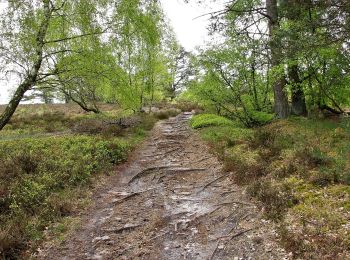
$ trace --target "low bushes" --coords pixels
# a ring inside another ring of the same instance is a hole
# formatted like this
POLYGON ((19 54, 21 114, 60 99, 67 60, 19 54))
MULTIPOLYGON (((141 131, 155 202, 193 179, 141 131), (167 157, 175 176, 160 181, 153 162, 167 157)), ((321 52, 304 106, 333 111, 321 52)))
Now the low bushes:
POLYGON ((173 108, 169 108, 171 109, 165 109, 158 111, 160 112, 155 112, 154 115, 155 117, 161 120, 167 119, 171 117, 174 117, 181 113, 181 110, 173 108))
POLYGON ((291 118, 287 120, 280 120, 252 130, 241 127, 236 123, 230 123, 226 120, 213 115, 200 115, 192 120, 191 124, 193 128, 199 129, 201 135, 214 149, 225 164, 225 170, 233 173, 233 177, 238 184, 247 185, 247 192, 261 202, 267 217, 279 223, 282 241, 287 249, 294 252, 295 256, 307 259, 317 259, 327 257, 324 259, 345 259, 350 256, 349 202, 350 198, 350 123, 350 119, 334 120, 312 120, 301 118, 291 118))
POLYGON ((22 254, 29 249, 36 249, 47 233, 59 236, 68 229, 69 217, 80 211, 87 205, 90 187, 95 181, 97 176, 102 173, 109 174, 112 170, 112 166, 125 161, 130 150, 144 137, 148 130, 151 130, 158 119, 154 115, 145 114, 137 115, 121 114, 114 110, 102 115, 81 114, 71 110, 71 106, 22 106, 11 122, 1 134, 0 139, 0 258, 10 259, 25 258, 22 254), (120 117, 124 118, 120 124, 115 124, 120 117))
POLYGON ((189 112, 194 111, 199 112, 197 111, 202 111, 202 109, 198 104, 193 102, 187 101, 178 100, 175 105, 176 108, 181 110, 183 112, 189 112))
POLYGON ((78 186, 89 183, 92 175, 111 165, 124 161, 131 147, 131 143, 117 138, 107 140, 100 137, 77 136, 34 139, 25 139, 18 141, 10 141, 0 142, 0 195, 0 207, 1 211, 0 220, 0 250, 10 256, 15 254, 14 250, 25 247, 27 241, 41 240, 42 232, 49 223, 59 217, 69 214, 72 206, 67 206, 67 200, 58 199, 65 191, 78 186))
POLYGON ((192 118, 191 122, 191 126, 195 129, 202 128, 209 126, 234 126, 234 122, 224 117, 219 116, 211 114, 201 114, 192 118))

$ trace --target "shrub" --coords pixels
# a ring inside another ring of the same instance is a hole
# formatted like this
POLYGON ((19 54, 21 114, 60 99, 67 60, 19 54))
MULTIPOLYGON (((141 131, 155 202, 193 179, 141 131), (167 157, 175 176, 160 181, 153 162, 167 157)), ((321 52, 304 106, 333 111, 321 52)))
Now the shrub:
POLYGON ((155 117, 161 120, 164 120, 169 118, 168 112, 167 114, 165 111, 161 111, 156 113, 155 112, 155 117))
POLYGON ((247 144, 240 144, 226 150, 225 159, 224 157, 225 170, 234 172, 234 177, 237 183, 242 184, 248 184, 260 177, 265 176, 265 164, 261 160, 261 158, 257 151, 250 149, 247 144))
POLYGON ((256 126, 262 126, 271 123, 275 116, 274 114, 268 113, 262 111, 258 111, 252 110, 251 112, 250 110, 252 120, 255 122, 256 126))
POLYGON ((196 129, 211 126, 234 126, 235 124, 234 122, 224 117, 219 116, 212 114, 202 114, 200 115, 194 116, 191 120, 191 124, 192 128, 196 129))
POLYGON ((66 190, 79 186, 90 181, 92 175, 111 165, 124 161, 130 148, 130 143, 116 138, 106 139, 100 137, 78 136, 66 136, 64 137, 49 137, 38 139, 25 139, 14 141, 0 141, 0 161, 4 162, 0 170, 0 190, 1 194, 0 205, 1 210, 0 219, 0 249, 10 255, 14 254, 13 250, 25 247, 26 241, 40 239, 43 229, 53 220, 59 217, 71 213, 73 205, 64 200, 58 203, 57 194, 64 194, 66 190))
POLYGON ((270 219, 278 220, 282 219, 284 215, 288 208, 292 207, 294 205, 298 202, 296 198, 295 199, 291 190, 291 187, 285 184, 281 183, 273 182, 269 180, 265 179, 255 180, 251 185, 248 186, 248 193, 253 196, 260 200, 263 204, 265 209, 265 213, 270 219))
POLYGON ((72 130, 73 130, 73 132, 81 134, 87 134, 94 135, 99 134, 102 132, 104 125, 102 121, 98 119, 81 119, 83 120, 79 120, 74 126, 72 130))
POLYGON ((28 129, 33 131, 54 132, 65 130, 72 125, 72 120, 68 117, 63 112, 55 111, 50 111, 40 112, 35 113, 20 113, 14 115, 6 128, 9 129, 28 129))
POLYGON ((168 119, 168 118, 176 116, 181 113, 181 110, 175 109, 168 109, 166 110, 161 110, 158 112, 154 113, 154 116, 159 119, 161 120, 168 119))
MULTIPOLYGON (((279 231, 283 243, 297 258, 310 259, 348 259, 350 245, 348 220, 350 205, 349 201, 350 191, 350 164, 349 121, 317 120, 310 120, 305 118, 293 117, 287 120, 277 120, 268 125, 250 130, 233 125, 215 126, 206 126, 199 130, 203 138, 211 144, 224 162, 226 170, 233 172, 234 180, 240 184, 247 184, 247 190, 250 195, 258 199, 262 205, 266 216, 281 224, 279 231)), ((194 123, 203 123, 195 117, 194 123)))
POLYGON ((202 109, 197 103, 186 101, 178 101, 175 105, 176 108, 181 110, 183 112, 189 112, 194 111, 198 112, 203 110, 202 109))

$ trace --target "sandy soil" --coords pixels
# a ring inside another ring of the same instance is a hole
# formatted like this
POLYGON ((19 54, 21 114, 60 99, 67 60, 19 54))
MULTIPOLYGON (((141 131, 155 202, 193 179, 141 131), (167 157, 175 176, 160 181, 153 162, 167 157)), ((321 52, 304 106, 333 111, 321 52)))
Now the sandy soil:
POLYGON ((133 155, 131 160, 117 169, 117 175, 108 178, 105 186, 95 194, 95 205, 83 216, 82 227, 70 237, 60 246, 49 246, 40 253, 37 259, 235 259, 288 259, 287 254, 276 244, 277 238, 272 224, 262 219, 260 211, 245 194, 244 188, 235 185, 230 178, 230 174, 223 172, 222 165, 215 156, 209 153, 208 148, 188 125, 191 113, 187 113, 157 124, 150 137, 133 155))

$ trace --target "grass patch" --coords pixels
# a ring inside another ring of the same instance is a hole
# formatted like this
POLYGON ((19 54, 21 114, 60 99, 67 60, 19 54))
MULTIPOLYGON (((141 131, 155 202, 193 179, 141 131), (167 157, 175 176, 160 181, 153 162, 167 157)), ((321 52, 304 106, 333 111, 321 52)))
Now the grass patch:
POLYGON ((224 117, 219 116, 211 114, 199 114, 201 115, 194 116, 191 120, 191 124, 192 128, 196 129, 211 126, 233 126, 235 125, 234 122, 224 117))
POLYGON ((211 115, 196 116, 191 123, 193 128, 198 128, 202 138, 210 143, 224 163, 227 171, 233 172, 233 176, 237 183, 247 186, 248 193, 260 201, 265 211, 265 215, 280 224, 280 233, 284 246, 298 257, 306 259, 347 259, 350 255, 350 203, 350 119, 317 120, 293 117, 287 120, 281 120, 275 121, 268 125, 254 129, 246 129, 236 124, 211 115))

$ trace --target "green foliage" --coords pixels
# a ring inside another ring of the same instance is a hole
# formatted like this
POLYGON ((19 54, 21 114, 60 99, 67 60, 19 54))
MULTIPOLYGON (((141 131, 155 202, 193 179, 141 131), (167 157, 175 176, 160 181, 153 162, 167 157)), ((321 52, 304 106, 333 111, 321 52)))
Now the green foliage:
POLYGON ((132 142, 115 138, 109 140, 98 137, 76 136, 66 136, 35 139, 25 139, 13 141, 0 141, 0 161, 2 166, 0 172, 0 190, 1 198, 0 203, 1 213, 0 217, 1 221, 0 230, 4 231, 9 226, 16 222, 20 222, 21 229, 17 233, 13 230, 12 238, 15 244, 8 248, 4 248, 4 237, 0 237, 0 247, 6 252, 10 253, 21 245, 21 241, 41 239, 43 229, 50 221, 54 221, 61 215, 69 214, 66 207, 59 207, 51 201, 53 196, 63 191, 89 182, 93 175, 110 165, 117 164, 125 160, 128 152, 131 147, 132 142))
POLYGON ((92 1, 86 0, 78 1, 43 1, 12 1, 4 6, 0 13, 2 23, 0 37, 0 58, 1 75, 10 74, 21 75, 20 83, 11 104, 0 118, 1 130, 17 107, 20 100, 39 97, 46 102, 51 102, 56 99, 75 102, 87 112, 101 113, 99 102, 117 103, 122 108, 138 111, 145 106, 152 106, 154 102, 159 101, 163 99, 171 77, 168 66, 171 58, 169 45, 176 42, 173 32, 165 22, 164 16, 159 2, 155 1, 129 0, 124 0, 117 2, 110 0, 92 1), (29 96, 23 96, 28 90, 33 90, 29 96), (173 39, 172 43, 167 42, 169 38, 173 39))
POLYGON ((332 247, 332 253, 337 254, 344 253, 349 246, 349 241, 345 223, 348 217, 349 199, 349 180, 350 166, 349 159, 350 148, 349 144, 350 132, 348 126, 349 120, 345 118, 341 120, 314 120, 295 117, 286 120, 275 121, 268 125, 254 129, 237 128, 237 125, 209 126, 199 130, 202 137, 213 146, 225 165, 225 170, 233 173, 232 177, 237 183, 247 185, 247 190, 249 194, 257 198, 264 206, 266 216, 277 221, 282 225, 280 232, 286 247, 301 256, 320 257, 330 251, 327 247, 329 241, 332 247))
POLYGON ((272 122, 271 121, 275 118, 275 115, 273 114, 261 111, 257 111, 251 110, 253 111, 250 111, 251 116, 254 122, 255 120, 256 124, 257 125, 261 125, 259 126, 265 125, 272 122))
POLYGON ((74 105, 27 105, 21 106, 1 137, 0 143, 0 250, 5 257, 15 257, 22 251, 31 247, 35 248, 44 238, 44 231, 51 232, 61 236, 68 227, 53 223, 67 222, 61 218, 71 216, 80 209, 86 206, 89 195, 89 186, 93 185, 101 174, 111 172, 113 166, 125 161, 131 149, 143 139, 148 131, 152 128, 157 120, 154 116, 146 114, 132 117, 127 113, 123 113, 114 106, 100 104, 109 113, 105 115, 80 115, 81 111, 74 105), (123 121, 123 129, 107 122, 115 122, 119 116, 124 116, 123 121), (52 132, 46 127, 55 122, 60 122, 61 126, 52 132), (74 136, 69 130, 76 131, 74 136))
POLYGON ((118 163, 125 160, 125 156, 130 148, 130 144, 122 140, 117 139, 105 140, 99 137, 76 136, 66 137, 31 139, 27 139, 12 141, 1 141, 0 157, 3 166, 1 171, 2 187, 8 187, 6 181, 12 181, 12 177, 20 178, 21 181, 10 188, 9 195, 5 200, 10 206, 15 205, 25 208, 30 211, 36 207, 41 206, 43 202, 42 198, 34 199, 38 196, 46 196, 43 190, 48 192, 63 188, 70 185, 75 185, 87 181, 91 174, 98 172, 102 167, 111 163, 118 163), (8 172, 13 166, 12 176, 8 176, 8 172))
POLYGON ((271 121, 273 117, 271 114, 271 105, 269 93, 270 91, 265 71, 257 69, 258 63, 262 60, 254 54, 260 49, 255 41, 245 41, 242 37, 238 37, 234 41, 228 40, 221 46, 207 50, 197 57, 197 65, 200 69, 195 80, 190 83, 187 93, 182 96, 197 102, 210 112, 214 112, 232 119, 237 119, 246 126, 251 127, 262 125, 271 121), (253 48, 253 52, 248 48, 253 48))
POLYGON ((191 120, 191 125, 194 129, 201 128, 209 126, 233 126, 234 124, 234 122, 224 117, 219 116, 212 114, 199 114, 201 115, 194 116, 191 120))

